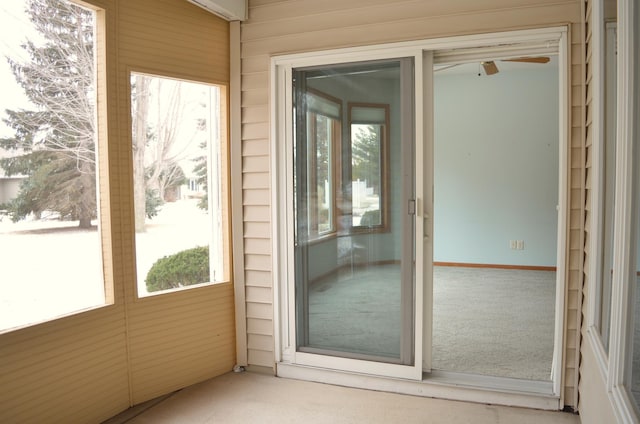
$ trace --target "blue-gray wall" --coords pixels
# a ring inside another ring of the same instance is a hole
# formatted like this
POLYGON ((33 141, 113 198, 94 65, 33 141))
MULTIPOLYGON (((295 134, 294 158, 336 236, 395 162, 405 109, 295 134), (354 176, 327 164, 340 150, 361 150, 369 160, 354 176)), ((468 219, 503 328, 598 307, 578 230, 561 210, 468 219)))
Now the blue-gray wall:
POLYGON ((556 260, 559 146, 558 67, 530 65, 527 69, 501 72, 493 76, 479 75, 476 64, 463 74, 435 74, 435 90, 434 261, 470 263, 555 266, 556 260), (511 250, 509 240, 524 240, 524 250, 511 250))

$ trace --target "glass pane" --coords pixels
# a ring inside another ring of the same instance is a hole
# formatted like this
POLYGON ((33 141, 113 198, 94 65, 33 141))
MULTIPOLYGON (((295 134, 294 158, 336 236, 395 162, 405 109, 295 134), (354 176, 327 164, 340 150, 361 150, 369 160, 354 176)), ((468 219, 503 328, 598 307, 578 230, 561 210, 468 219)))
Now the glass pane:
POLYGON ((602 268, 600 292, 600 305, 599 320, 597 324, 605 351, 609 350, 610 323, 611 317, 611 300, 613 269, 613 236, 615 192, 615 178, 616 132, 616 90, 617 78, 616 29, 615 24, 607 24, 605 36, 605 76, 604 80, 605 88, 604 108, 605 112, 604 147, 604 159, 603 214, 602 219, 603 233, 602 268))
POLYGON ((381 158, 383 125, 351 124, 351 131, 352 189, 352 218, 354 227, 370 227, 382 225, 382 162, 381 158))
POLYGON ((138 295, 143 296, 224 279, 222 244, 222 204, 220 185, 220 143, 219 124, 220 90, 215 86, 133 73, 131 77, 132 97, 134 196, 138 295))
POLYGON ((12 1, 3 3, 0 13, 0 57, 0 79, 3 85, 0 106, 0 331, 39 322, 105 303, 105 291, 102 269, 101 236, 97 179, 98 147, 96 118, 95 13, 66 1, 55 2, 55 8, 45 2, 12 1))
POLYGON ((295 132, 294 163, 296 322, 298 349, 305 352, 406 364, 412 361, 413 324, 412 319, 413 291, 412 270, 403 279, 403 270, 411 270, 413 258, 412 217, 407 215, 406 203, 414 188, 404 186, 403 169, 411 169, 412 128, 402 128, 400 110, 412 114, 412 93, 401 93, 402 70, 412 66, 409 60, 396 60, 384 63, 337 66, 294 71, 294 128, 295 132), (333 116, 338 107, 318 107, 318 98, 330 99, 337 105, 356 103, 388 105, 387 118, 391 124, 367 121, 362 124, 333 116), (374 225, 381 223, 382 189, 386 184, 391 186, 390 231, 353 231, 364 217, 353 218, 368 209, 378 214, 369 218, 374 225), (385 131, 390 134, 389 156, 396 159, 390 162, 388 175, 382 171, 383 142, 385 131), (321 231, 333 224, 332 232, 318 239, 317 233, 321 231), (359 178, 362 183, 362 199, 356 191, 359 178))
MULTIPOLYGON (((636 228, 634 232, 635 238, 631 251, 633 255, 630 269, 635 271, 630 276, 630 307, 634 314, 629 319, 631 323, 631 359, 631 377, 627 385, 631 392, 631 397, 635 403, 636 413, 640 415, 640 168, 640 73, 635 72, 631 78, 633 78, 631 85, 635 91, 628 94, 634 97, 634 107, 632 111, 633 121, 632 144, 633 142, 634 176, 633 186, 635 213, 633 220, 636 228)), ((630 30, 634 36, 635 50, 632 59, 636 70, 640 63, 640 8, 634 6, 633 26, 630 30)))
POLYGON ((333 142, 332 138, 335 119, 320 115, 316 115, 315 129, 316 143, 316 197, 315 202, 317 206, 317 229, 319 234, 323 234, 334 230, 333 222, 334 186, 332 171, 333 162, 332 158, 333 150, 332 152, 333 142))

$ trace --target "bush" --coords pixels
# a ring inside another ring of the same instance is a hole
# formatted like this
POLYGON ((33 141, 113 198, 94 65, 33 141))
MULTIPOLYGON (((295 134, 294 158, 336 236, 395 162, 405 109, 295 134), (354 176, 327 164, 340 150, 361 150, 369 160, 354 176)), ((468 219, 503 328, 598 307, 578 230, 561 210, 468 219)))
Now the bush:
POLYGON ((145 280, 148 292, 151 292, 182 287, 190 285, 204 283, 209 281, 209 247, 197 247, 191 249, 185 250, 172 255, 161 258, 155 262, 149 271, 145 280))

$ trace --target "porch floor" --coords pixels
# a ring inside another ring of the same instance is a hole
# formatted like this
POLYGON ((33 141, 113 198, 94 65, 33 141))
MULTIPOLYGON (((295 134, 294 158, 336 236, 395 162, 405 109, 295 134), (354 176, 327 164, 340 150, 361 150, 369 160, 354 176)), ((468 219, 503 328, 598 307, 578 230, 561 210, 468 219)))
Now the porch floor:
POLYGON ((485 424, 503 423, 536 424, 580 424, 580 419, 576 414, 432 399, 342 387, 281 378, 250 372, 238 373, 229 373, 179 391, 132 418, 119 421, 133 424, 192 423, 303 423, 307 424, 322 423, 374 423, 485 424))

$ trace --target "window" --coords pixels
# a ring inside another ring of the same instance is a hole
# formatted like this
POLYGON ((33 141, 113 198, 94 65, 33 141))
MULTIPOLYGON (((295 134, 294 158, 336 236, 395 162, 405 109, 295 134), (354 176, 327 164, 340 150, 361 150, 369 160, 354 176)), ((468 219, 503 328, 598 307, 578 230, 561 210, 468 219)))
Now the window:
POLYGON ((354 230, 377 229, 385 229, 387 220, 387 210, 385 203, 388 197, 386 192, 387 184, 385 174, 388 164, 389 138, 388 134, 389 124, 389 105, 362 104, 349 104, 350 137, 350 150, 352 177, 352 225, 354 230))
POLYGON ((225 196, 226 173, 224 167, 224 147, 221 143, 221 89, 217 86, 134 73, 131 77, 133 172, 138 296, 142 296, 227 280, 227 257, 224 245, 227 214, 225 196))
POLYGON ((0 55, 9 59, 0 63, 0 77, 3 82, 3 94, 0 101, 0 252, 0 331, 43 321, 106 303, 102 269, 101 234, 99 211, 100 199, 97 181, 99 170, 98 166, 96 57, 96 12, 67 1, 55 2, 56 8, 45 2, 6 1, 0 7, 0 39, 0 55))
POLYGON ((603 185, 602 230, 602 237, 603 243, 601 273, 599 277, 601 282, 599 312, 597 325, 605 351, 608 352, 609 346, 611 311, 611 303, 613 248, 613 206, 615 202, 614 183, 615 176, 616 134, 616 30, 614 22, 606 25, 605 38, 604 97, 604 112, 603 173, 604 178, 603 185))

